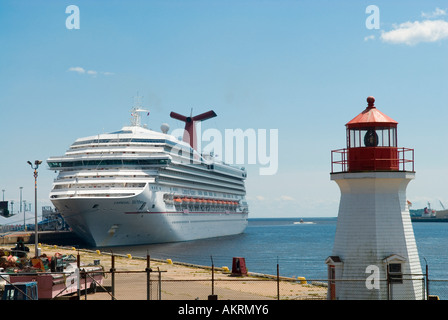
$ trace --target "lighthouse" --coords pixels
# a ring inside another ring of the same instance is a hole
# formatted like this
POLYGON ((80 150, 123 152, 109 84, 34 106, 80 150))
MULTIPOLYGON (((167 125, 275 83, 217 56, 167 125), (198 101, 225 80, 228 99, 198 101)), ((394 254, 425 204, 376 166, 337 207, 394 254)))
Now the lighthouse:
POLYGON ((346 124, 347 148, 332 151, 332 164, 331 179, 339 186, 341 193, 337 224, 332 255, 325 260, 328 270, 328 299, 358 300, 369 299, 377 300, 384 299, 421 299, 425 297, 422 272, 418 252, 406 199, 406 189, 409 182, 415 177, 413 149, 397 147, 397 122, 377 109, 374 97, 368 97, 366 109, 346 124))

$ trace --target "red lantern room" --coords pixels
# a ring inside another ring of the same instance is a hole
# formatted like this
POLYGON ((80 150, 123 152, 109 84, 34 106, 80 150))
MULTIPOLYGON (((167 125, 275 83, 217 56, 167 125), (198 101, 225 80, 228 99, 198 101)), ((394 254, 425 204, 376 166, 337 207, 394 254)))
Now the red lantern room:
POLYGON ((412 163, 412 171, 414 171, 413 164, 413 149, 397 148, 397 122, 380 111, 374 105, 375 99, 371 95, 367 99, 368 105, 366 109, 346 124, 347 140, 347 148, 339 150, 332 151, 332 174, 334 164, 338 164, 342 165, 342 172, 381 171, 405 171, 406 164, 412 163), (333 159, 335 153, 341 154, 341 160, 335 162, 333 159), (405 160, 405 152, 411 152, 412 156, 411 160, 405 160))

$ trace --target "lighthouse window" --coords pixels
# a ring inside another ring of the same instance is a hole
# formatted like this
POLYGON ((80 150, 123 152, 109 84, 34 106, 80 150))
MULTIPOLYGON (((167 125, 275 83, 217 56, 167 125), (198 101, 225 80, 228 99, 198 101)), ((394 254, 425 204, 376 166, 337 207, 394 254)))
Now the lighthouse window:
POLYGON ((390 134, 391 138, 390 136, 391 146, 392 146, 396 147, 397 145, 397 141, 396 128, 391 128, 390 130, 390 134))
POLYGON ((355 130, 349 130, 348 135, 348 147, 357 147, 360 145, 356 143, 360 140, 357 139, 357 131, 355 130))
POLYGON ((391 146, 391 142, 390 131, 389 129, 384 129, 386 130, 382 130, 381 135, 381 139, 380 144, 383 146, 391 146))
POLYGON ((388 265, 389 276, 391 284, 392 283, 402 283, 402 264, 400 263, 392 263, 388 265))
POLYGON ((390 127, 373 127, 371 128, 367 128, 351 129, 347 130, 347 145, 349 148, 368 147, 396 147, 397 143, 396 128, 390 127))

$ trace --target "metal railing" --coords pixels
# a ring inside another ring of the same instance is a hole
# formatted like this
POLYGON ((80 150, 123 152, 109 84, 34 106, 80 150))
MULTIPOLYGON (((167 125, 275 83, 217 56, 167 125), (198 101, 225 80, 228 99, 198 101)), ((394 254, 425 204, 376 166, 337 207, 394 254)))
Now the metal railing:
MULTIPOLYGON (((359 167, 356 164, 368 161, 364 159, 350 159, 350 162, 348 156, 350 148, 342 148, 344 149, 331 150, 331 173, 342 173, 350 171, 349 162, 355 165, 355 167, 359 167)), ((375 166, 375 162, 381 163, 382 162, 396 162, 398 166, 398 171, 407 171, 414 172, 414 149, 407 148, 401 147, 403 148, 397 148, 397 158, 386 158, 382 157, 379 159, 367 160, 372 161, 375 166)))

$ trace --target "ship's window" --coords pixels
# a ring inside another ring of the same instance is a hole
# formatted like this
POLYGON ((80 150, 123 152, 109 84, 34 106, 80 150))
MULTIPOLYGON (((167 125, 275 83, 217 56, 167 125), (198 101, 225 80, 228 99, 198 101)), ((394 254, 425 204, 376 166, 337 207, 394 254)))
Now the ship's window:
POLYGON ((61 167, 61 162, 49 162, 48 164, 50 168, 61 167))
POLYGON ((143 159, 129 160, 113 159, 108 160, 92 160, 76 161, 54 162, 49 162, 48 164, 50 168, 70 167, 81 166, 118 165, 118 166, 127 165, 163 165, 171 163, 169 159, 143 159))

